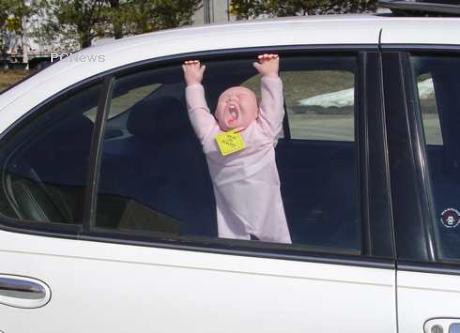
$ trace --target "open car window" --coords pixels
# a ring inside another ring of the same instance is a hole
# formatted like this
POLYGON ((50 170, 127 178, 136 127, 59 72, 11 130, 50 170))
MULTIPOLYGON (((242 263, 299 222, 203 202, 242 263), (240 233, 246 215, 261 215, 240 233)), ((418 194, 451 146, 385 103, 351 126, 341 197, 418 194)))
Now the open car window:
MULTIPOLYGON (((136 71, 117 77, 113 89, 107 129, 112 135, 104 135, 99 183, 96 228, 120 232, 149 233, 155 237, 180 240, 205 239, 209 242, 230 241, 217 238, 217 225, 216 204, 213 183, 203 149, 191 125, 185 102, 185 86, 181 64, 136 71), (132 99, 129 95, 145 86, 159 85, 159 88, 128 108, 121 116, 111 117, 118 112, 117 99, 132 99)), ((354 136, 355 99, 354 95, 356 58, 352 56, 325 56, 309 57, 295 56, 281 58, 281 71, 292 138, 279 139, 275 150, 284 207, 292 239, 292 245, 256 243, 250 246, 268 246, 299 250, 321 251, 359 255, 361 251, 361 228, 359 208, 358 165, 354 136), (326 110, 305 106, 296 119, 295 109, 303 100, 346 90, 343 105, 325 106, 326 110), (313 129, 326 128, 334 123, 339 124, 335 134, 324 132, 320 135, 313 129)), ((210 112, 214 112, 219 94, 231 86, 242 85, 252 88, 259 97, 259 77, 252 65, 252 59, 243 59, 206 61, 206 71, 203 83, 210 112)))
MULTIPOLYGON (((295 139, 310 140, 341 141, 354 141, 354 107, 355 93, 354 88, 355 82, 354 73, 344 66, 340 69, 336 69, 333 65, 328 68, 325 64, 323 69, 319 66, 310 70, 302 70, 282 69, 280 75, 283 81, 284 87, 285 106, 287 111, 291 138, 295 139)), ((260 91, 259 77, 256 75, 241 84, 256 91, 260 91)), ((327 59, 321 59, 326 63, 327 59)))

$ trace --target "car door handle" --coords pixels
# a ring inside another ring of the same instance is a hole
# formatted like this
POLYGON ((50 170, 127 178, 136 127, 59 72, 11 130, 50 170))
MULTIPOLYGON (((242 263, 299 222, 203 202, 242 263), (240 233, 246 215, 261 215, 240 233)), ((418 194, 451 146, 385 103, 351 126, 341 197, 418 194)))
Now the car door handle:
POLYGON ((424 333, 460 333, 460 318, 433 318, 425 322, 424 327, 424 333))
POLYGON ((51 290, 47 284, 39 280, 31 278, 19 276, 0 274, 0 304, 6 305, 19 308, 25 308, 29 309, 42 307, 48 303, 51 298, 51 290))

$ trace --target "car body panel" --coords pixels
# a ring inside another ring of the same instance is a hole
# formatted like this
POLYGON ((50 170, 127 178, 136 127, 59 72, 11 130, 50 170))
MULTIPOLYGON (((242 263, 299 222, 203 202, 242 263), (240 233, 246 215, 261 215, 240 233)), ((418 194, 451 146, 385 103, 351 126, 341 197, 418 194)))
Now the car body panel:
POLYGON ((307 331, 328 332, 395 332, 394 283, 394 270, 385 269, 313 263, 196 252, 53 238, 0 231, 0 255, 3 270, 11 274, 39 278, 50 286, 53 298, 45 307, 33 310, 23 310, 0 305, 2 321, 0 328, 6 332, 76 332, 125 331, 148 332, 155 330, 174 332, 237 332, 303 332, 307 331))
POLYGON ((460 317, 458 309, 460 305, 460 275, 407 271, 399 270, 397 274, 398 293, 398 324, 399 332, 406 333, 417 331, 421 332, 425 323, 435 318, 452 318, 448 323, 438 322, 445 332, 448 332, 450 322, 460 323, 460 317))
POLYGON ((454 33, 459 29, 460 18, 437 18, 433 17, 425 18, 412 17, 410 18, 401 18, 394 20, 388 20, 385 25, 382 26, 381 44, 401 44, 405 45, 409 44, 438 45, 460 45, 460 37, 458 33, 454 33), (445 33, 449 31, 453 33, 445 33))

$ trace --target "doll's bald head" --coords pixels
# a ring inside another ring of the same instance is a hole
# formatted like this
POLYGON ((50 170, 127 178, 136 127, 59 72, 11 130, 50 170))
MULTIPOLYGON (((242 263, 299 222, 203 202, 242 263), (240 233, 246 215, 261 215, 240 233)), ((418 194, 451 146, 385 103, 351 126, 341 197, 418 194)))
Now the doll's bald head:
POLYGON ((219 97, 215 115, 221 130, 226 131, 233 130, 231 129, 243 130, 249 126, 251 122, 255 120, 258 116, 258 111, 257 98, 253 91, 247 88, 239 86, 232 87, 224 91, 219 97))

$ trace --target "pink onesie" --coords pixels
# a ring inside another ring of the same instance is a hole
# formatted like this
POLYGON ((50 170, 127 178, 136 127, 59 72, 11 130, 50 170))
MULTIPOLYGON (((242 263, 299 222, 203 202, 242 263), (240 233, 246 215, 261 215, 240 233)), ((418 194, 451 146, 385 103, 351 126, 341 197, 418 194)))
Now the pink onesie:
POLYGON ((274 147, 281 132, 284 113, 282 83, 280 77, 270 77, 264 76, 261 80, 261 100, 258 117, 247 128, 240 132, 245 142, 245 149, 223 157, 218 148, 215 138, 218 133, 222 132, 215 118, 210 112, 205 99, 204 89, 201 84, 194 84, 186 87, 186 98, 189 117, 205 153, 213 185, 216 202, 218 230, 219 237, 237 239, 250 239, 250 235, 254 235, 262 241, 285 243, 291 243, 290 235, 285 216, 280 189, 280 182, 276 164, 274 147))

